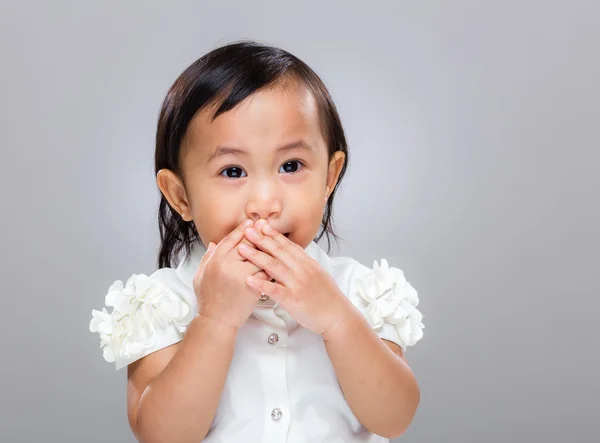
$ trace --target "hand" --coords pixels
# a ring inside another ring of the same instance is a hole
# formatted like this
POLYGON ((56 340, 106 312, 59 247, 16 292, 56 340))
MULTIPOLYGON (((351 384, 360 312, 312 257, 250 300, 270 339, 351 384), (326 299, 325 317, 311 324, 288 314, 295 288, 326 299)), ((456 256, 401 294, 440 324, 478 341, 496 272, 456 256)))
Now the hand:
POLYGON ((352 311, 352 305, 341 291, 332 277, 299 246, 267 224, 256 223, 254 228, 246 228, 245 233, 248 238, 257 248, 252 248, 244 244, 238 246, 241 255, 274 278, 276 282, 256 278, 246 273, 246 282, 257 294, 264 293, 276 301, 299 323, 306 328, 318 334, 326 334, 341 323, 352 311), (256 226, 263 227, 257 231, 256 226))
POLYGON ((246 220, 216 245, 211 242, 201 260, 199 267, 193 280, 193 287, 198 300, 199 314, 230 328, 238 329, 245 323, 252 312, 260 295, 249 289, 244 280, 247 275, 251 275, 259 281, 269 279, 268 275, 260 268, 248 261, 238 253, 237 247, 242 243, 251 248, 253 245, 245 239, 245 228, 252 226, 252 220, 246 220))

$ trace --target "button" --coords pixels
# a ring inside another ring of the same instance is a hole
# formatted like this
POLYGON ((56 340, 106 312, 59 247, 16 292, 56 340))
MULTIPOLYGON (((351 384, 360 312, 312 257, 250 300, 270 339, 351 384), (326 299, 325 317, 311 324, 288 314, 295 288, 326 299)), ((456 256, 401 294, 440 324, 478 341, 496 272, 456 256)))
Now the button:
POLYGON ((261 293, 261 295, 259 299, 261 301, 265 301, 269 299, 269 296, 263 293, 261 293))
POLYGON ((279 408, 275 408, 271 413, 271 415, 272 419, 276 421, 280 419, 282 417, 282 413, 280 409, 279 408))
POLYGON ((272 345, 276 344, 278 342, 279 338, 277 334, 274 333, 270 335, 268 339, 268 343, 272 345))

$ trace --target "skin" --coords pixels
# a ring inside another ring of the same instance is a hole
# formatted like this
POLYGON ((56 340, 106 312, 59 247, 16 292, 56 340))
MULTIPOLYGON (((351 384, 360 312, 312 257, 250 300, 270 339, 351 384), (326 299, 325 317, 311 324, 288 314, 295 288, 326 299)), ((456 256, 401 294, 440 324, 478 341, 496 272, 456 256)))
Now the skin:
POLYGON ((211 121, 211 109, 200 112, 191 123, 184 141, 181 177, 167 169, 157 173, 157 184, 171 206, 187 221, 193 220, 202 242, 209 247, 194 279, 194 289, 202 309, 190 325, 182 341, 132 363, 128 368, 128 412, 130 424, 137 438, 143 442, 165 441, 178 442, 197 441, 205 436, 214 417, 232 357, 237 331, 247 320, 262 291, 277 300, 299 323, 322 336, 346 399, 354 413, 364 426, 377 434, 393 438, 403 433, 412 420, 419 401, 419 388, 399 346, 378 338, 366 321, 341 292, 333 280, 304 250, 318 233, 329 193, 335 188, 344 160, 344 154, 338 151, 329 159, 314 97, 305 87, 289 81, 254 94, 232 110, 211 121))

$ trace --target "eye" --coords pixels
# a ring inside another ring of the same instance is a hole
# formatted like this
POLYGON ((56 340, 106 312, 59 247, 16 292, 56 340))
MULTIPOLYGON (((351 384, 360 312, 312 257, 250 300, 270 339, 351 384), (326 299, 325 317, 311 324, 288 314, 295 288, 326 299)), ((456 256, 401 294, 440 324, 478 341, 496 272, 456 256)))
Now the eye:
POLYGON ((227 178, 234 179, 243 177, 246 173, 245 172, 242 168, 236 166, 234 167, 228 167, 221 171, 220 175, 224 176, 227 178))
POLYGON ((280 172, 287 173, 293 173, 297 172, 304 166, 303 163, 297 160, 293 160, 285 163, 280 167, 280 172))

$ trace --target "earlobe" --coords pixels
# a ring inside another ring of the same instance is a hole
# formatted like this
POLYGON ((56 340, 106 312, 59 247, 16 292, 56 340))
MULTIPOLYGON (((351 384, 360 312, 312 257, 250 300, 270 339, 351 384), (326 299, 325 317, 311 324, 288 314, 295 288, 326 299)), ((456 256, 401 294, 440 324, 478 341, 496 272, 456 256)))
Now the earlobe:
POLYGON ((167 200, 170 206, 178 212, 184 221, 191 221, 192 220, 190 208, 184 186, 181 180, 173 171, 166 169, 161 169, 157 174, 156 181, 161 192, 167 200))

